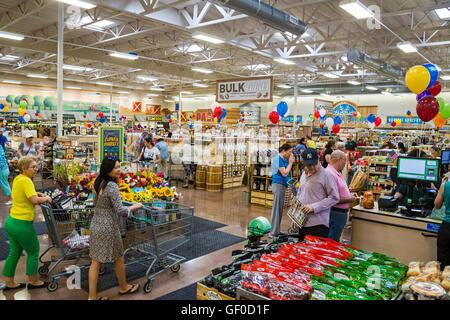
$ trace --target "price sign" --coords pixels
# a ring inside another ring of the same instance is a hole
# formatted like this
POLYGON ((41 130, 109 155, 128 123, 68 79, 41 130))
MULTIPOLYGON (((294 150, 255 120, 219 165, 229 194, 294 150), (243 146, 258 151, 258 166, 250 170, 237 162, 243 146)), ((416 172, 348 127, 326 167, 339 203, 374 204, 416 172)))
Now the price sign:
POLYGON ((100 130, 100 163, 105 158, 115 158, 121 162, 123 158, 123 127, 101 127, 100 130))

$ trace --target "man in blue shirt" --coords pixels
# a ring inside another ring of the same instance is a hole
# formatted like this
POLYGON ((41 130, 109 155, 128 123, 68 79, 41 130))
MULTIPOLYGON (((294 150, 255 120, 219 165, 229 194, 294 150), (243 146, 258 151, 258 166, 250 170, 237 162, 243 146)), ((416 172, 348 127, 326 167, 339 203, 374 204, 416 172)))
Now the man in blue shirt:
POLYGON ((295 152, 298 154, 302 153, 300 152, 306 150, 306 138, 304 137, 300 139, 299 142, 296 147, 295 152))
POLYGON ((156 143, 156 147, 160 152, 160 156, 161 162, 157 165, 159 166, 158 171, 162 172, 164 177, 164 178, 168 179, 169 160, 168 145, 161 136, 156 136, 155 139, 156 143))
POLYGON ((0 144, 3 148, 5 151, 5 144, 9 146, 7 147, 10 147, 10 143, 8 141, 7 137, 3 135, 3 128, 0 128, 0 144))

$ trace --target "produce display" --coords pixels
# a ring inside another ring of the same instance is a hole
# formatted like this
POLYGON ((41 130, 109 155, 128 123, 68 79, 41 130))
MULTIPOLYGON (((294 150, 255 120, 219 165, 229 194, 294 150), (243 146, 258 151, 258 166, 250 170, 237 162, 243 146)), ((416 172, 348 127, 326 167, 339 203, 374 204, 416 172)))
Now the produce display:
POLYGON ((414 262, 410 262, 406 280, 403 284, 401 289, 406 294, 409 299, 442 299, 446 294, 450 296, 450 266, 445 267, 442 273, 440 271, 440 263, 436 261, 432 261, 425 263, 415 261, 414 262))

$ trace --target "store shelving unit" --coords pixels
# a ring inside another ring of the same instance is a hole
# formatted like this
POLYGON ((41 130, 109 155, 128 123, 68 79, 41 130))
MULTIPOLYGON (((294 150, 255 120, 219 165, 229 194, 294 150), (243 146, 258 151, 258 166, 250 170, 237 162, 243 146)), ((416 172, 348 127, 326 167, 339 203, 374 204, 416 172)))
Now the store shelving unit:
POLYGON ((382 195, 390 194, 394 186, 394 182, 391 180, 390 173, 390 168, 396 168, 396 162, 382 162, 374 160, 370 160, 369 163, 369 176, 368 189, 374 193, 375 197, 375 201, 378 201, 379 197, 382 195))

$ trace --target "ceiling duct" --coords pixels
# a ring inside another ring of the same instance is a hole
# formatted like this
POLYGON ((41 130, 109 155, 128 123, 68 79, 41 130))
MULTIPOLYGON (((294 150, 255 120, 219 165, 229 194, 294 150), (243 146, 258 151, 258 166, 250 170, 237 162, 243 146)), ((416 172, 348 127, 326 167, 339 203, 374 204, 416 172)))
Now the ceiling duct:
POLYGON ((210 2, 218 4, 225 7, 233 9, 260 20, 271 27, 284 32, 289 32, 298 36, 302 35, 306 30, 305 24, 297 18, 289 14, 279 10, 259 0, 210 0, 210 2))
POLYGON ((357 65, 368 69, 378 73, 394 80, 398 82, 404 83, 404 79, 406 74, 406 72, 400 69, 394 67, 384 62, 374 59, 367 55, 357 50, 349 50, 347 53, 347 57, 348 61, 353 63, 357 65))

